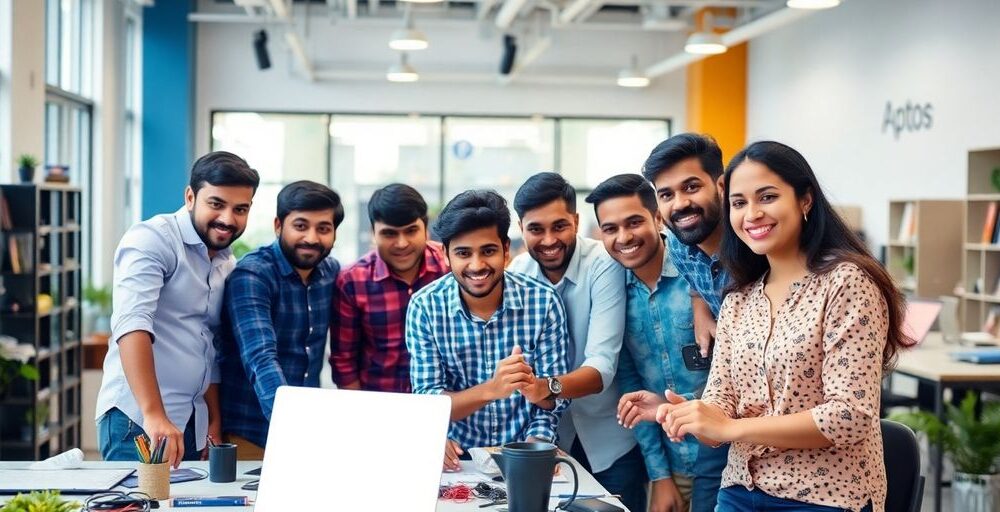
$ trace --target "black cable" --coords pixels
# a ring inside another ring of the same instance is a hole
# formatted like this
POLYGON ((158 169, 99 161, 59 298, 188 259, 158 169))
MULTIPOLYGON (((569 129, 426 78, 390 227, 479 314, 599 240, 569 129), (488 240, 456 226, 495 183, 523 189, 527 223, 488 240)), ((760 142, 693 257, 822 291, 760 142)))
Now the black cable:
POLYGON ((145 493, 137 492, 131 492, 127 493, 118 491, 112 491, 92 496, 85 501, 83 511, 88 512, 102 511, 111 512, 149 512, 156 502, 152 500, 145 493))

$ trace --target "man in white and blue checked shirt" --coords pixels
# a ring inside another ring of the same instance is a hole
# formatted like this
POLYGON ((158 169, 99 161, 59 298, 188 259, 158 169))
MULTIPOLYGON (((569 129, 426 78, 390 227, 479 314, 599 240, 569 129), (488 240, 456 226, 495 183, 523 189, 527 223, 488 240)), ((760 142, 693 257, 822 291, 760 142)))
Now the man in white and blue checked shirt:
POLYGON ((444 459, 444 469, 459 469, 459 458, 468 448, 501 445, 512 441, 534 440, 555 441, 559 418, 568 403, 553 396, 539 405, 533 405, 518 391, 540 379, 567 373, 568 330, 563 306, 553 287, 528 277, 504 271, 509 249, 510 214, 505 200, 494 191, 473 190, 461 193, 448 202, 433 228, 444 244, 451 272, 419 291, 411 300, 406 319, 406 343, 411 356, 411 380, 414 393, 450 395, 452 402, 451 423, 444 459))

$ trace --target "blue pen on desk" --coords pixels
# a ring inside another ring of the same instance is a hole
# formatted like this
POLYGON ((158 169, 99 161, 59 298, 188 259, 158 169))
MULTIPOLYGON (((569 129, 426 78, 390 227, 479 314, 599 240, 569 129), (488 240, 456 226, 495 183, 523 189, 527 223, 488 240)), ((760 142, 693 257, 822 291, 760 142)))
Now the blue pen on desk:
POLYGON ((247 506, 252 503, 247 496, 222 496, 218 497, 184 497, 172 498, 171 503, 172 507, 178 508, 193 507, 212 507, 235 506, 247 506))

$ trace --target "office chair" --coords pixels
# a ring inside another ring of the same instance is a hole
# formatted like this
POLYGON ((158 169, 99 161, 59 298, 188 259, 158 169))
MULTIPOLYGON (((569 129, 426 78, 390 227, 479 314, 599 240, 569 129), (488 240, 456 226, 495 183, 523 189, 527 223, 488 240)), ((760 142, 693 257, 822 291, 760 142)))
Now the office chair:
POLYGON ((920 473, 920 452, 916 436, 908 427, 899 423, 884 419, 880 420, 884 449, 884 461, 886 469, 887 489, 885 512, 919 512, 921 508, 924 484, 924 478, 920 473))

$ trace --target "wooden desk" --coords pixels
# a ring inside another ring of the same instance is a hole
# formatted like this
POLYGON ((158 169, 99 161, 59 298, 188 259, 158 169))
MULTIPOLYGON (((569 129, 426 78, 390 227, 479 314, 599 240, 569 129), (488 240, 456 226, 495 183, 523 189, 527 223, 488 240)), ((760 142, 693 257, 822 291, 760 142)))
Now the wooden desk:
MULTIPOLYGON (((981 391, 1000 390, 1000 365, 966 363, 953 360, 949 353, 971 348, 959 345, 944 343, 940 332, 930 332, 918 347, 901 352, 894 372, 912 377, 931 385, 934 390, 934 412, 942 421, 946 422, 944 395, 945 389, 960 390, 971 389, 981 391)), ((939 442, 932 454, 934 497, 934 511, 941 512, 943 451, 939 442)))

